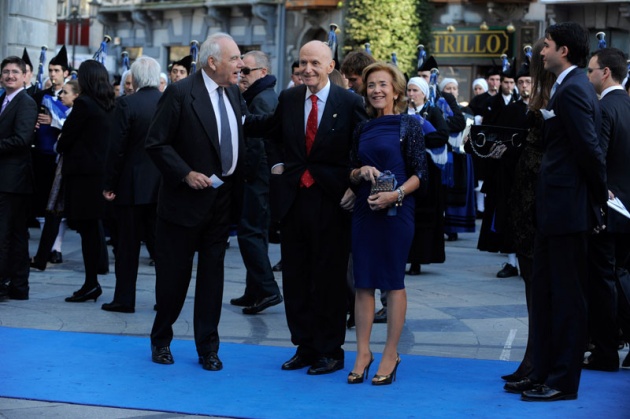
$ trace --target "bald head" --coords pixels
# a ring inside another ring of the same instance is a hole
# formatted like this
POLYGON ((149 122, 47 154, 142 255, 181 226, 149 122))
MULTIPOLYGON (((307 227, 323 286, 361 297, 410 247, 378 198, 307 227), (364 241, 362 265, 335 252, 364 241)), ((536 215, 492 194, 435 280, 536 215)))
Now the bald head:
POLYGON ((312 93, 316 93, 326 86, 328 82, 328 76, 334 68, 335 63, 332 57, 332 52, 328 45, 320 41, 310 41, 301 48, 299 61, 300 67, 301 77, 304 83, 312 93))

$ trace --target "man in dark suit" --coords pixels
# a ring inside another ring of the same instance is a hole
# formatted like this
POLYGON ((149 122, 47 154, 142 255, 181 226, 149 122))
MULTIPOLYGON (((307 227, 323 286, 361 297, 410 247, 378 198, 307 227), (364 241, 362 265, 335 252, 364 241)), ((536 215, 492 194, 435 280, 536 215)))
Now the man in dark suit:
POLYGON ((240 214, 238 203, 242 200, 241 170, 245 151, 242 117, 247 111, 236 83, 243 64, 238 46, 227 33, 214 33, 201 46, 199 56, 201 71, 169 86, 162 95, 146 140, 146 150, 162 174, 158 205, 158 217, 156 235, 156 291, 157 311, 151 335, 152 358, 155 363, 170 364, 174 362, 169 346, 173 336, 172 324, 176 321, 184 303, 191 277, 194 253, 198 252, 194 313, 195 340, 199 361, 206 370, 217 371, 223 368, 218 356, 219 342, 218 325, 221 313, 224 279, 224 259, 229 229, 232 214, 240 214))
POLYGON ((542 111, 544 119, 543 136, 545 145, 536 192, 536 214, 537 230, 535 242, 532 283, 532 348, 533 372, 531 376, 532 388, 522 393, 522 399, 528 401, 551 401, 577 398, 587 331, 587 306, 585 297, 587 282, 587 238, 589 233, 601 227, 601 207, 606 205, 607 193, 604 156, 597 137, 601 127, 601 116, 596 93, 583 71, 589 51, 588 32, 577 23, 565 22, 548 27, 541 54, 545 69, 558 76, 546 110, 542 111))
MULTIPOLYGON (((247 271, 245 290, 243 296, 229 300, 232 305, 243 306, 243 314, 256 314, 270 307, 280 304, 283 300, 268 257, 269 231, 271 218, 269 197, 270 191, 270 173, 263 138, 246 137, 247 151, 245 160, 243 210, 238 227, 238 238, 239 248, 247 271)), ((249 112, 253 114, 263 115, 273 113, 278 103, 278 98, 274 88, 276 84, 276 77, 270 74, 270 62, 268 56, 261 51, 250 51, 243 56, 244 66, 241 71, 239 84, 249 112)))
POLYGON ((113 301, 102 305, 102 310, 129 313, 133 313, 135 309, 136 284, 141 241, 143 237, 152 255, 154 250, 156 211, 160 178, 160 173, 144 148, 147 133, 161 95, 158 89, 160 81, 160 66, 153 58, 142 56, 135 61, 130 69, 136 93, 122 97, 117 101, 115 117, 117 128, 111 139, 108 157, 105 189, 103 193, 106 199, 114 204, 116 214, 117 236, 115 267, 116 285, 113 301))
POLYGON ((0 296, 26 301, 29 297, 29 267, 27 218, 29 213, 29 205, 33 187, 32 163, 30 151, 37 115, 37 105, 24 89, 24 80, 26 69, 24 61, 15 55, 4 59, 0 65, 2 85, 5 91, 0 97, 0 296))
MULTIPOLYGON (((615 275, 615 267, 624 263, 627 259, 630 252, 630 220, 610 208, 607 213, 606 229, 599 234, 589 236, 589 285, 588 289, 589 325, 589 335, 594 346, 590 355, 584 360, 584 368, 607 371, 615 371, 619 369, 617 307, 617 297, 615 275)), ((600 139, 602 150, 606 158, 606 168, 608 189, 611 198, 618 197, 626 207, 630 209, 630 173, 627 169, 627 165, 630 160, 630 127, 627 122, 630 118, 630 98, 620 84, 627 74, 627 63, 623 52, 614 48, 605 48, 595 52, 589 62, 587 71, 589 80, 599 95, 602 112, 602 127, 600 139)))
POLYGON ((367 118, 361 97, 329 82, 328 76, 335 66, 330 47, 320 41, 312 41, 301 47, 299 60, 301 75, 305 85, 283 91, 280 96, 278 106, 271 120, 272 129, 269 135, 273 145, 270 160, 273 176, 279 176, 279 191, 284 197, 280 210, 282 238, 283 285, 287 320, 293 343, 298 346, 296 354, 281 366, 285 371, 309 367, 308 374, 315 375, 329 373, 342 369, 344 365, 344 352, 346 305, 346 279, 350 242, 350 210, 355 198, 349 188, 349 154, 355 125, 367 118))

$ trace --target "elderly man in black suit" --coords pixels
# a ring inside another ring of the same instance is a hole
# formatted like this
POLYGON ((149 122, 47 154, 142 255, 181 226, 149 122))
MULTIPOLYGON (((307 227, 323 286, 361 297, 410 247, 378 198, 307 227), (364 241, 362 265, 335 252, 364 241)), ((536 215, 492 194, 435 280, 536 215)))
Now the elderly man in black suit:
POLYGON ((546 31, 542 55, 545 69, 558 76, 547 109, 543 111, 543 134, 545 146, 536 192, 536 213, 537 231, 535 243, 532 283, 532 357, 534 370, 531 376, 531 388, 522 392, 522 399, 528 401, 551 401, 577 398, 587 331, 587 305, 585 296, 587 284, 587 238, 589 233, 601 227, 601 207, 606 205, 607 193, 604 155, 597 138, 601 128, 601 115, 596 93, 583 71, 589 51, 588 31, 576 23, 567 22, 549 26, 546 31))
POLYGON ((141 243, 143 237, 152 254, 155 241, 155 225, 160 173, 144 148, 147 133, 161 95, 158 89, 160 82, 160 64, 152 58, 144 56, 137 59, 130 68, 135 93, 121 97, 116 103, 116 130, 111 140, 108 156, 105 188, 103 194, 106 199, 114 204, 116 214, 117 228, 116 258, 115 263, 116 284, 113 302, 102 304, 102 309, 108 311, 131 313, 135 311, 136 284, 141 243))
POLYGON ((169 346, 173 336, 172 324, 176 321, 183 306, 191 278, 194 253, 198 253, 194 311, 194 335, 199 361, 205 370, 216 371, 223 369, 218 355, 219 345, 218 325, 221 313, 224 279, 224 259, 229 229, 233 214, 240 214, 239 203, 243 195, 241 173, 245 150, 242 117, 247 111, 236 83, 243 64, 239 48, 230 35, 223 33, 215 33, 207 38, 201 46, 199 56, 201 70, 191 76, 170 85, 161 98, 146 140, 146 149, 162 174, 157 211, 158 216, 156 236, 156 291, 157 311, 151 335, 153 362, 170 365, 174 362, 169 346))
POLYGON ((309 367, 308 374, 314 375, 330 373, 344 368, 345 317, 347 312, 346 281, 350 242, 350 210, 355 198, 349 187, 349 157, 353 130, 358 123, 367 118, 361 97, 329 82, 328 76, 335 66, 330 47, 320 41, 311 41, 301 48, 299 56, 300 71, 304 85, 283 91, 280 96, 278 106, 271 120, 272 130, 269 134, 272 145, 270 158, 272 176, 276 176, 283 199, 280 210, 282 236, 281 253, 283 265, 283 286, 287 319, 292 341, 297 347, 297 353, 281 366, 283 370, 292 370, 309 367))
MULTIPOLYGON (((589 242, 589 334, 594 347, 590 355, 584 362, 584 368, 607 371, 617 371, 619 367, 618 345, 619 341, 617 318, 617 297, 615 275, 615 266, 622 265, 627 259, 630 252, 630 220, 610 208, 607 214, 606 229, 599 234, 591 236, 589 242)), ((595 52, 589 62, 587 70, 588 77, 600 97, 600 104, 602 111, 602 127, 600 141, 606 160, 607 181, 610 198, 618 197, 630 209, 630 173, 627 168, 630 157, 630 127, 627 122, 630 118, 630 98, 620 84, 627 75, 626 59, 623 52, 614 48, 605 48, 595 52)))
MULTIPOLYGON (((238 228, 238 239, 239 247, 246 269, 246 286, 243 296, 229 300, 232 305, 243 306, 243 314, 256 314, 268 308, 282 303, 283 299, 276 281, 268 255, 268 236, 271 219, 270 206, 270 176, 265 145, 262 139, 249 136, 246 139, 247 149, 245 163, 243 209, 238 228)), ((278 103, 278 97, 274 89, 276 77, 270 74, 270 62, 267 54, 261 51, 250 51, 243 56, 244 66, 241 70, 239 85, 250 113, 260 115, 273 113, 278 103)))
POLYGON ((12 299, 25 300, 29 299, 29 267, 27 218, 29 213, 29 203, 33 189, 31 147, 34 137, 34 129, 37 118, 37 104, 27 93, 24 87, 26 68, 25 62, 17 56, 11 56, 4 59, 1 64, 1 79, 4 92, 0 97, 0 297, 8 297, 12 299))

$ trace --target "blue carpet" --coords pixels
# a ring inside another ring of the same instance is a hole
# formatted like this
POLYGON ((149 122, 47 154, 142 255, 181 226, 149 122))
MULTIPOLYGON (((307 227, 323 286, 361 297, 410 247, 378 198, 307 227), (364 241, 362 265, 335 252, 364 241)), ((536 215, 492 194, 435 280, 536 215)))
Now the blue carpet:
POLYGON ((304 371, 281 371, 279 365, 294 353, 294 349, 222 343, 220 354, 225 366, 222 372, 205 372, 198 363, 193 341, 174 340, 171 346, 176 363, 167 367, 150 362, 149 338, 97 334, 47 331, 0 327, 0 396, 80 404, 244 418, 455 418, 468 417, 491 418, 585 418, 600 417, 611 419, 630 417, 630 371, 611 373, 587 371, 583 373, 579 400, 550 403, 529 403, 520 401, 518 395, 504 393, 499 376, 516 368, 516 363, 509 362, 403 355, 396 382, 392 386, 348 385, 345 381, 356 355, 348 351, 345 370, 325 376, 307 376, 304 371))

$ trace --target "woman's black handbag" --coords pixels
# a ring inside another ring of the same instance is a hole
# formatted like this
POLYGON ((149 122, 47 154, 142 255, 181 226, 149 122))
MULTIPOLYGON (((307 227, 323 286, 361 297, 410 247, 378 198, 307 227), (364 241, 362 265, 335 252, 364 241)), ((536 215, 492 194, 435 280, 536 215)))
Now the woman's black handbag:
POLYGON ((480 158, 500 158, 503 153, 507 150, 521 147, 527 136, 528 130, 508 127, 484 125, 473 125, 471 128, 469 143, 473 153, 480 158))

